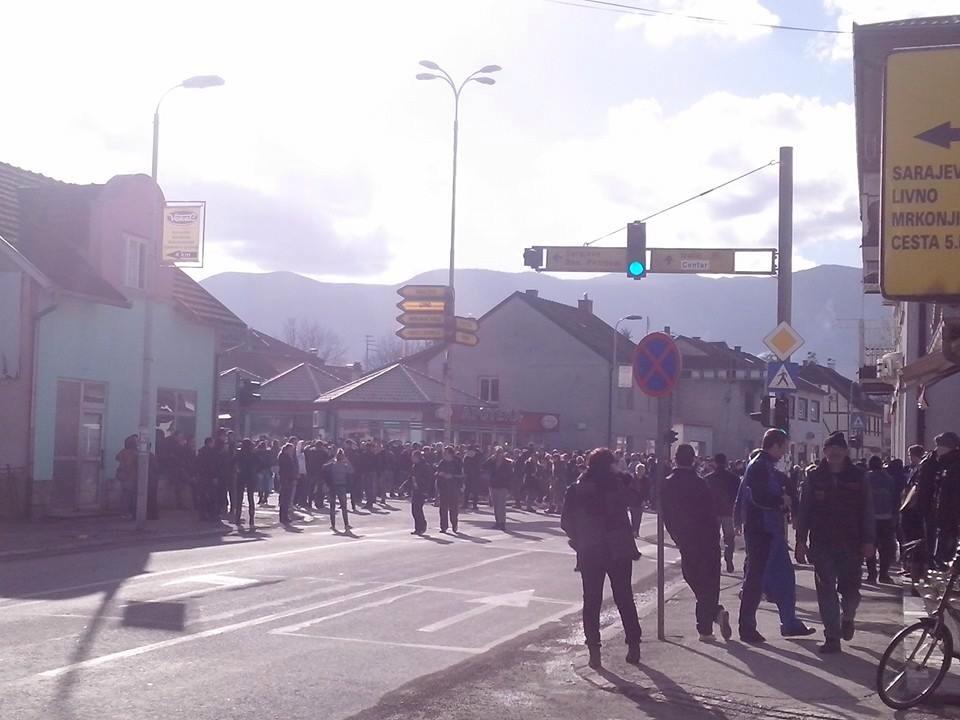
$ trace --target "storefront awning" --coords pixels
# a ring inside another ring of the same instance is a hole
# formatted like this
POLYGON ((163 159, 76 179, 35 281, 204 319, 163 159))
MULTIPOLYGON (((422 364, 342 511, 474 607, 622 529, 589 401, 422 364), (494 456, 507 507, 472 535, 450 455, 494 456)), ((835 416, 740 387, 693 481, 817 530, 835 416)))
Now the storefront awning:
POLYGON ((954 358, 960 357, 960 340, 953 340, 946 351, 942 350, 926 355, 905 366, 901 372, 900 381, 901 387, 910 387, 918 385, 928 385, 960 372, 960 364, 954 362, 954 358))

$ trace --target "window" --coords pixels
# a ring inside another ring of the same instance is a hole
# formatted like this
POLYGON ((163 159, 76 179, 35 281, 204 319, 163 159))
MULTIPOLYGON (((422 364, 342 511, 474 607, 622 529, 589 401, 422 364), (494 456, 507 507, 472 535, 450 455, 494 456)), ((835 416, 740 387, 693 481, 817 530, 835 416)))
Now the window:
POLYGON ((147 242, 143 239, 127 235, 126 240, 126 248, 124 286, 140 289, 145 289, 146 257, 147 242))
POLYGON ((157 392, 157 429, 163 431, 165 438, 170 436, 177 431, 186 437, 196 439, 196 392, 159 388, 157 392))
POLYGON ((791 394, 788 399, 789 411, 788 416, 792 419, 796 418, 796 397, 791 394))
POLYGON ((632 388, 634 384, 633 373, 633 369, 631 365, 619 365, 618 380, 618 388, 632 388))
POLYGON ((797 420, 807 420, 808 416, 808 400, 805 398, 797 398, 797 420))
POLYGON ((755 403, 755 396, 753 392, 745 392, 744 397, 745 406, 745 410, 746 414, 754 413, 755 403))
POLYGON ((479 379, 480 389, 479 396, 482 402, 496 403, 500 402, 499 382, 498 378, 485 377, 479 379))
POLYGON ((813 422, 820 422, 820 401, 814 400, 810 400, 810 420, 813 422))

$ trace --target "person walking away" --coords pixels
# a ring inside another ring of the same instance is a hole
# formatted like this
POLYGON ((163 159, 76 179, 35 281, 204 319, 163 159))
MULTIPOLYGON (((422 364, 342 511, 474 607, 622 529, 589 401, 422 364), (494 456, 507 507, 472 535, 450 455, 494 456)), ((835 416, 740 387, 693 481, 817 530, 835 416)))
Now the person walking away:
POLYGON ((870 485, 873 502, 875 525, 875 553, 866 560, 868 583, 876 583, 878 578, 877 554, 879 554, 879 582, 883 584, 895 584, 889 573, 896 550, 896 527, 899 505, 895 481, 883 468, 882 458, 874 454, 868 461, 867 481, 870 485))
POLYGON ((215 446, 215 440, 211 437, 207 437, 197 454, 197 508, 200 521, 213 521, 219 519, 217 491, 217 479, 219 471, 220 461, 219 453, 215 446))
POLYGON ((729 613, 719 602, 720 592, 720 573, 719 522, 708 485, 694 470, 696 456, 692 445, 680 444, 675 453, 676 468, 664 481, 661 491, 660 505, 665 525, 680 553, 682 575, 696 597, 696 626, 702 642, 714 639, 714 623, 718 624, 723 638, 727 641, 732 635, 729 613))
POLYGON ((841 653, 841 639, 851 641, 855 633, 855 618, 860 600, 861 570, 864 558, 872 557, 874 551, 875 521, 871 488, 862 470, 851 462, 845 437, 842 432, 833 432, 824 443, 824 458, 807 477, 802 487, 797 522, 795 557, 798 564, 806 564, 809 557, 814 566, 818 605, 824 628, 825 642, 818 648, 821 654, 841 653))
POLYGON ((506 531, 506 517, 508 497, 510 493, 516 476, 513 461, 506 457, 506 453, 501 446, 496 446, 494 456, 487 461, 487 468, 490 481, 490 497, 494 510, 495 521, 494 528, 502 531, 506 531))
POLYGON ((411 534, 422 535, 427 531, 427 523, 423 509, 433 483, 435 470, 425 459, 419 450, 414 450, 411 454, 411 466, 408 479, 404 484, 404 489, 410 493, 411 503, 411 512, 414 522, 414 529, 411 534))
POLYGON ((467 510, 471 504, 474 511, 478 511, 478 506, 480 490, 480 482, 481 458, 479 448, 475 446, 471 446, 466 451, 463 458, 463 468, 465 479, 465 488, 462 509, 467 510))
POLYGON ((339 504, 345 531, 349 531, 351 527, 349 521, 347 503, 347 493, 349 486, 352 469, 343 448, 338 448, 333 459, 324 464, 321 474, 323 482, 326 486, 328 493, 329 509, 331 530, 337 531, 336 522, 337 504, 339 504))
POLYGON ((257 474, 260 467, 260 461, 256 454, 253 442, 248 437, 241 441, 240 449, 236 457, 237 468, 236 477, 231 504, 234 515, 234 524, 238 527, 242 525, 243 498, 246 493, 248 506, 249 528, 251 532, 255 529, 255 516, 254 493, 257 486, 257 474))
POLYGON ((280 491, 279 508, 279 519, 281 524, 288 525, 292 522, 292 510, 299 472, 299 466, 296 454, 296 446, 288 441, 282 448, 278 457, 280 491))
POLYGON ((453 446, 446 446, 443 451, 442 459, 438 465, 436 474, 441 534, 446 532, 451 528, 454 534, 458 534, 458 515, 463 477, 462 463, 456 456, 453 446))
POLYGON ((609 576, 611 588, 623 625, 628 652, 626 662, 633 664, 639 663, 642 634, 633 593, 632 580, 632 565, 638 554, 626 511, 633 499, 628 476, 614 472, 615 456, 607 449, 595 449, 589 456, 586 472, 567 491, 561 516, 561 525, 577 555, 583 590, 583 622, 590 667, 596 669, 602 666, 601 651, 600 616, 605 579, 609 576))
POLYGON ((960 438, 955 432, 945 432, 935 438, 936 449, 935 454, 935 464, 937 493, 936 498, 936 515, 938 532, 935 559, 939 568, 948 568, 956 553, 958 540, 958 525, 960 525, 960 438))
POLYGON ((735 569, 733 560, 736 546, 736 535, 734 519, 734 509, 740 486, 740 478, 728 469, 728 459, 725 454, 719 453, 714 456, 714 471, 707 475, 706 482, 712 497, 720 523, 724 550, 723 554, 727 573, 734 573, 735 569))
POLYGON ((908 450, 909 465, 907 469, 906 484, 900 506, 900 520, 905 545, 921 541, 920 545, 913 545, 913 550, 909 552, 901 552, 901 565, 905 558, 909 556, 909 566, 904 568, 910 575, 912 586, 912 595, 919 596, 917 585, 925 573, 926 565, 926 556, 922 547, 925 534, 923 514, 920 510, 919 491, 918 485, 920 464, 926 453, 921 445, 913 445, 908 450))

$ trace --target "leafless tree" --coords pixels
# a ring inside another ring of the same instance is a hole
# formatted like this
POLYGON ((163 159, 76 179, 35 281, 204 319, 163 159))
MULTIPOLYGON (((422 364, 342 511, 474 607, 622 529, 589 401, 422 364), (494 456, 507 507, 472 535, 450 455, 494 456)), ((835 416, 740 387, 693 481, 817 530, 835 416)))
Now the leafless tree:
POLYGON ((335 365, 344 363, 347 355, 347 348, 342 338, 335 332, 325 327, 315 320, 303 318, 288 317, 283 328, 283 338, 285 342, 300 349, 316 353, 319 358, 328 364, 335 365))
POLYGON ((375 348, 371 353, 370 360, 371 365, 370 369, 381 368, 396 362, 429 346, 432 343, 402 340, 394 335, 384 335, 377 340, 375 348))

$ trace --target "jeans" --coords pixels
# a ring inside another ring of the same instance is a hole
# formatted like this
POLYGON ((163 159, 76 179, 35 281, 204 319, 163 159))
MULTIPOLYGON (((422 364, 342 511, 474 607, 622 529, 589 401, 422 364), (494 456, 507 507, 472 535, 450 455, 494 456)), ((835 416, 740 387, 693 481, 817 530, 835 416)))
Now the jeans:
POLYGON ((614 599, 620 614, 625 633, 625 638, 628 645, 639 643, 641 639, 641 631, 632 586, 632 560, 627 558, 622 560, 599 561, 583 559, 580 563, 583 592, 583 623, 587 646, 599 648, 601 644, 600 625, 600 616, 605 578, 609 576, 614 599))
POLYGON ((854 621, 860 598, 862 558, 858 548, 813 548, 810 555, 814 566, 817 598, 826 638, 839 640, 841 636, 841 619, 846 622, 854 621))
POLYGON ((256 484, 256 480, 252 478, 249 482, 236 478, 231 488, 231 508, 233 512, 235 524, 239 524, 242 516, 243 498, 244 493, 246 493, 248 504, 248 511, 250 523, 253 526, 255 519, 255 510, 254 495, 256 484))
POLYGON ((631 525, 634 537, 639 537, 640 528, 642 523, 643 510, 643 506, 631 506, 629 510, 631 525))
POLYGON ((414 528, 415 532, 420 533, 426 532, 427 524, 423 509, 426 499, 425 495, 414 492, 411 496, 411 513, 414 520, 414 528))
POLYGON ((889 575, 889 571, 896 551, 896 528, 893 519, 879 519, 875 521, 876 535, 876 548, 873 556, 866 561, 868 576, 875 578, 877 574, 877 556, 879 553, 879 573, 881 577, 889 575))
POLYGON ((507 488, 491 488, 490 492, 491 496, 491 501, 494 507, 495 523, 500 529, 504 529, 506 521, 506 512, 508 496, 511 491, 507 488))
POLYGON ((347 494, 345 486, 344 487, 330 488, 328 492, 329 510, 331 526, 335 528, 336 524, 336 516, 337 502, 339 502, 345 529, 349 529, 349 524, 347 504, 347 494))
POLYGON ((719 607, 720 585, 720 556, 719 545, 710 545, 705 547, 681 548, 681 568, 684 579, 690 587, 696 598, 695 610, 697 630, 702 634, 712 634, 719 607))
POLYGON ((796 584, 795 573, 788 545, 785 537, 775 536, 772 540, 763 586, 763 591, 767 598, 775 603, 778 607, 781 626, 781 632, 789 633, 801 629, 802 623, 796 617, 796 584))
POLYGON ((732 516, 721 516, 720 520, 724 550, 723 557, 727 565, 732 565, 733 561, 736 543, 736 533, 732 516))
POLYGON ((477 509, 479 500, 480 478, 478 474, 472 473, 466 476, 465 485, 465 490, 463 498, 463 503, 462 507, 465 509, 472 503, 474 509, 477 509))
POLYGON ((744 535, 746 551, 746 557, 741 599, 739 621, 739 629, 741 634, 755 632, 757 627, 756 614, 762 597, 763 585, 769 558, 773 538, 768 534, 756 532, 744 535))
POLYGON ((458 527, 459 497, 459 493, 449 496, 441 492, 438 499, 439 501, 439 510, 441 531, 446 531, 450 526, 456 534, 458 527))
POLYGON ((297 480, 296 478, 281 478, 280 483, 279 514, 280 523, 286 524, 291 521, 291 515, 290 513, 293 503, 297 480))

